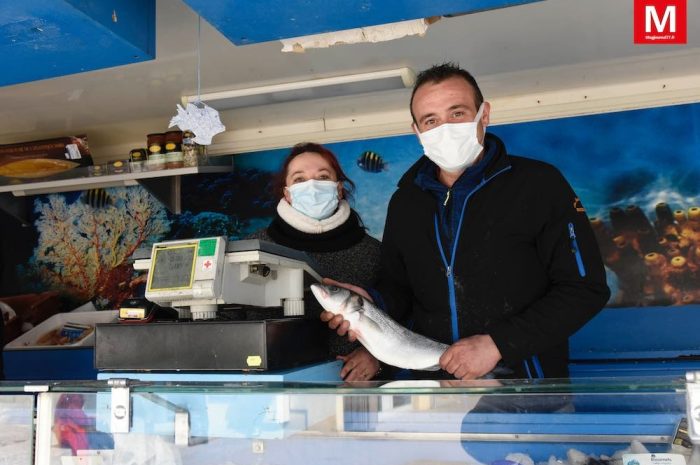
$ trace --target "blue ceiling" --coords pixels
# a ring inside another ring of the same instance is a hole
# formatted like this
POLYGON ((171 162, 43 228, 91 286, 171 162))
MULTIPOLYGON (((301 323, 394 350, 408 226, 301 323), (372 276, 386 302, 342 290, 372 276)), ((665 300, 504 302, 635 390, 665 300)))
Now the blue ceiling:
POLYGON ((0 55, 5 65, 0 77, 0 86, 9 85, 155 59, 155 0, 1 0, 0 5, 0 55))
POLYGON ((242 45, 327 32, 428 17, 452 14, 469 13, 535 2, 539 0, 339 0, 182 0, 236 45, 242 45))
MULTIPOLYGON (((155 59, 155 0, 0 0, 0 55, 5 65, 0 77, 0 86, 10 85, 155 59)), ((240 0, 183 0, 195 11, 236 45, 242 45, 433 16, 468 13, 529 3, 542 0, 240 0)))

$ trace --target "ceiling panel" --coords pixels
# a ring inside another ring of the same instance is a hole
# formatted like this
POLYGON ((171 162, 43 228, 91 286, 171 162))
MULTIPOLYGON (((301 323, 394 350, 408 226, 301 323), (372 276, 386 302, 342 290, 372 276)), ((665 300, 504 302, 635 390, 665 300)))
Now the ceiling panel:
POLYGON ((78 0, 3 0, 0 4, 0 55, 6 65, 0 75, 0 86, 15 84, 155 59, 155 0, 122 0, 100 1, 78 0))
MULTIPOLYGON (((201 25, 201 93, 206 93, 408 67, 417 72, 448 59, 459 63, 475 75, 489 100, 556 92, 578 94, 578 89, 700 75, 700 8, 688 10, 688 45, 635 45, 633 41, 631 0, 549 0, 443 19, 431 25, 423 36, 411 36, 384 42, 339 45, 320 49, 309 49, 304 53, 281 53, 282 44, 276 40, 239 47, 204 20, 201 25)), ((0 144, 87 133, 94 158, 101 160, 124 158, 131 148, 143 146, 146 133, 165 131, 182 96, 197 93, 197 53, 198 23, 195 11, 180 0, 156 0, 156 59, 128 65, 0 87, 0 144)), ((374 93, 340 102, 330 98, 289 105, 283 109, 276 105, 234 110, 222 116, 228 131, 214 139, 217 144, 239 139, 240 134, 262 134, 259 129, 274 126, 291 134, 299 126, 325 119, 370 115, 373 122, 386 112, 405 113, 411 90, 374 93)), ((8 0, 0 0, 0 18, 6 18, 8 0)), ((4 60, 6 67, 15 68, 15 62, 4 60)), ((96 5, 113 0, 91 0, 96 5)), ((5 52, 5 42, 0 42, 0 53, 5 52)), ((503 110, 495 106, 494 115, 503 110)), ((302 133, 299 137, 316 138, 302 133)))
POLYGON ((423 0, 267 0, 183 0, 197 13, 236 45, 242 45, 375 25, 450 14, 463 14, 500 8, 539 1, 542 0, 434 0, 427 2, 423 0))

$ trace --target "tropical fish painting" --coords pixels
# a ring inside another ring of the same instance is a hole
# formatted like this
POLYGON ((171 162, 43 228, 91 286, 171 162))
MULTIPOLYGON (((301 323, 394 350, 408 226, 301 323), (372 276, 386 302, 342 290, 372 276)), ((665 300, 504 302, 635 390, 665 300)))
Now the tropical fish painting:
POLYGON ((373 151, 365 151, 360 156, 357 161, 358 166, 365 171, 372 173, 377 173, 387 169, 388 166, 380 155, 373 151))
POLYGON ((82 199, 83 203, 92 207, 93 208, 104 208, 109 205, 113 204, 113 200, 111 196, 107 193, 105 189, 101 188, 93 189, 84 192, 82 199))

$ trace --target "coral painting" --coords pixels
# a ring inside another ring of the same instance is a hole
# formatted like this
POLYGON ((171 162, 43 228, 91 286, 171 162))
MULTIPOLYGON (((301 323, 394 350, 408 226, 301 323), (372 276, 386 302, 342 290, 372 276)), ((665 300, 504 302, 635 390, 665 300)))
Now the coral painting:
MULTIPOLYGON (((231 173, 215 175, 203 175, 184 178, 182 188, 182 203, 183 213, 173 219, 171 238, 185 238, 224 235, 230 240, 242 239, 256 230, 267 226, 274 213, 277 201, 272 192, 272 173, 269 169, 277 169, 279 163, 266 157, 268 169, 238 167, 231 173)), ((236 160, 245 163, 245 159, 254 158, 257 154, 237 156, 236 160)))
POLYGON ((36 227, 39 233, 38 243, 30 260, 30 267, 47 287, 60 291, 77 301, 85 301, 96 298, 97 307, 115 308, 124 299, 132 296, 135 287, 142 283, 143 277, 135 274, 132 265, 128 260, 135 250, 143 245, 163 238, 171 229, 165 208, 142 187, 126 188, 116 188, 94 191, 86 191, 70 204, 64 195, 51 195, 35 199, 36 227))

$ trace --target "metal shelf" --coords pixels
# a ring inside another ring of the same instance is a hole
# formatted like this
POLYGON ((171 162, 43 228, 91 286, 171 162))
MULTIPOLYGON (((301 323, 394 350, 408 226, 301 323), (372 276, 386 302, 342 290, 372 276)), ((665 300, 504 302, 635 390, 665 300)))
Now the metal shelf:
MULTIPOLYGON (((28 221, 26 196, 86 190, 98 188, 117 187, 140 185, 146 189, 160 201, 172 212, 177 214, 181 213, 181 176, 195 174, 207 174, 232 172, 233 166, 219 166, 216 165, 147 171, 134 173, 114 174, 95 176, 73 176, 69 178, 56 179, 32 182, 19 182, 15 184, 0 185, 0 208, 26 225, 28 221)), ((74 171, 86 172, 86 168, 79 168, 74 171)))

